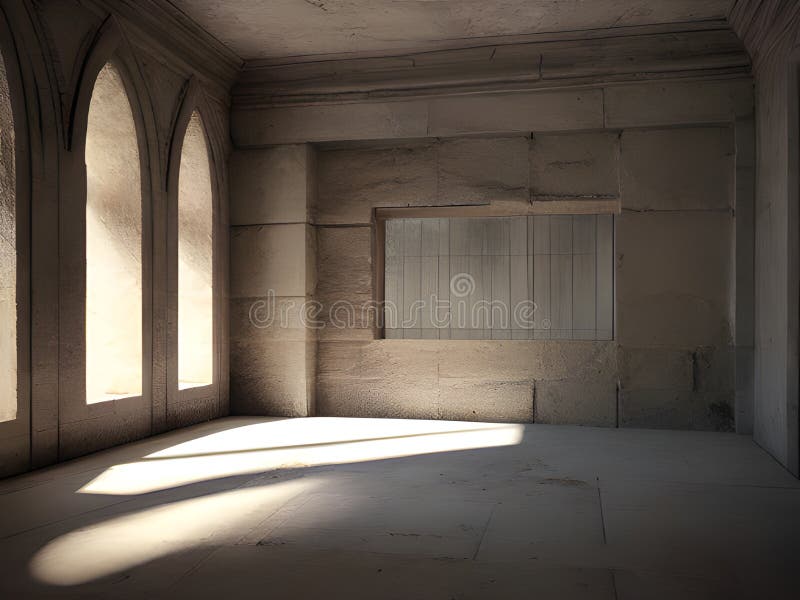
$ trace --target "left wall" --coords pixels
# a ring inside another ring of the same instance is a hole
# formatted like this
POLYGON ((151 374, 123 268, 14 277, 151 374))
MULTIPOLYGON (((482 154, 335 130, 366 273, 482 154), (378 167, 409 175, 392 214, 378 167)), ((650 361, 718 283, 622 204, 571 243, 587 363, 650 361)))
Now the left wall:
POLYGON ((165 431, 228 414, 228 217, 229 93, 242 61, 164 0, 0 0, 0 46, 5 62, 13 108, 17 146, 18 387, 17 418, 0 424, 0 476, 10 475, 165 431), (84 309, 86 171, 83 157, 87 108, 97 71, 110 59, 125 65, 129 100, 137 122, 143 181, 143 393, 136 403, 117 401, 88 405, 81 390, 85 375, 85 355, 80 322, 84 309), (200 111, 208 139, 214 195, 214 380, 211 386, 184 392, 177 385, 177 236, 176 209, 180 150, 190 114, 200 111))

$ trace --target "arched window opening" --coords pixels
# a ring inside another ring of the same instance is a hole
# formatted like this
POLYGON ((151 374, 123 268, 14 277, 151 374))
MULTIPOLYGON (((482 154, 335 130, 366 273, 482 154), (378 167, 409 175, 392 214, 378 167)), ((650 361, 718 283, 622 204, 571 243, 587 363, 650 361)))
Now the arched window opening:
POLYGON ((210 159, 203 123, 199 113, 195 111, 189 121, 182 147, 179 178, 178 217, 178 251, 179 257, 178 280, 178 380, 180 389, 209 385, 213 380, 213 267, 212 238, 213 216, 213 200, 210 159))
POLYGON ((0 54, 0 328, 2 332, 0 336, 0 422, 16 420, 17 412, 17 313, 16 292, 17 270, 16 225, 16 174, 14 121, 5 64, 0 54))
POLYGON ((87 181, 86 225, 86 380, 87 404, 141 395, 142 391, 142 207, 140 161, 136 129, 131 107, 120 72, 109 62, 99 73, 93 91, 89 109, 85 154, 87 181))

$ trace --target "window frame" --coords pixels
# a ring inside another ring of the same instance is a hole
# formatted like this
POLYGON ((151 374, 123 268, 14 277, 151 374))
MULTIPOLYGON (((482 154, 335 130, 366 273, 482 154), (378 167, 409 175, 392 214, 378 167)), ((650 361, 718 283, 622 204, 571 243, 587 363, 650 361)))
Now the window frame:
MULTIPOLYGON (((493 205, 489 204, 473 205, 404 207, 377 207, 373 209, 372 226, 373 236, 373 299, 383 312, 385 299, 386 221, 393 219, 461 218, 524 217, 542 215, 621 215, 621 199, 604 200, 573 200, 541 201, 523 205, 493 205)), ((377 339, 386 340, 385 316, 373 329, 377 339)), ((612 340, 616 339, 616 290, 614 296, 614 308, 612 340)), ((616 288, 616 270, 614 269, 614 288, 616 288)))

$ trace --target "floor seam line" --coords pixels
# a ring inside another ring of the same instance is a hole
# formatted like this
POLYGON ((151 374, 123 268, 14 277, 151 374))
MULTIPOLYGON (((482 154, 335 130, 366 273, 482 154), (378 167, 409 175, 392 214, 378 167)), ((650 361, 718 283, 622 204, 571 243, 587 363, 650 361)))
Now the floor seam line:
POLYGON ((493 506, 489 516, 485 525, 478 544, 472 559, 474 561, 476 560, 488 530, 490 524, 496 509, 498 505, 496 502, 493 506))

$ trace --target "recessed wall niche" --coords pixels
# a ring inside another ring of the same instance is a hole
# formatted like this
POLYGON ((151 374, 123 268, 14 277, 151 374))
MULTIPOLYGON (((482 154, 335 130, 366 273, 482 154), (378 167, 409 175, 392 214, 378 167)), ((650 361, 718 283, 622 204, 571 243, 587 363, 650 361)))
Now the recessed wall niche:
POLYGON ((111 62, 98 73, 89 108, 85 155, 87 181, 86 230, 86 399, 88 404, 141 395, 142 391, 142 204, 140 162, 136 129, 130 104, 120 72, 111 62))

